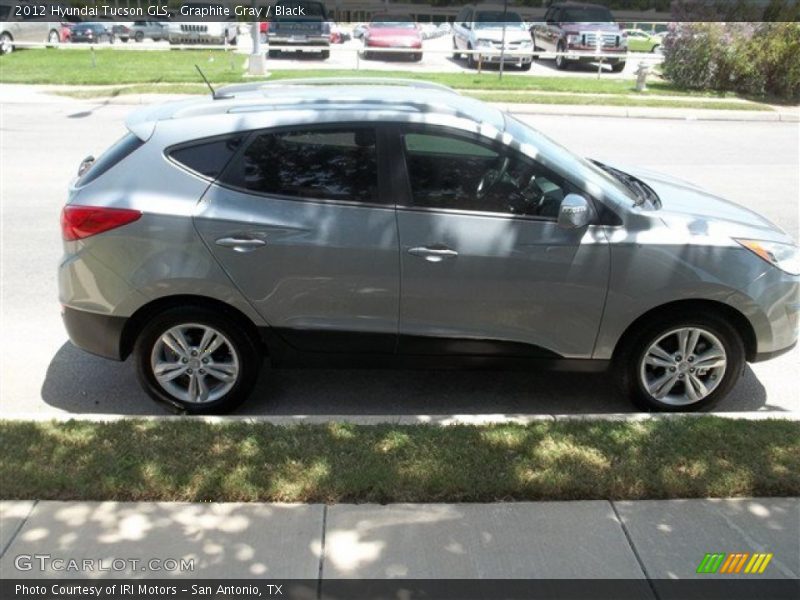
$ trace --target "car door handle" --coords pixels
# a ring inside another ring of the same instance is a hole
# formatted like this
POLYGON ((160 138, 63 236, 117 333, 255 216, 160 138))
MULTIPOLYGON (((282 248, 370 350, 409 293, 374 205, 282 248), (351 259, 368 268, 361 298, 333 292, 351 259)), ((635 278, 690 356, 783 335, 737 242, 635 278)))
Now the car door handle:
POLYGON ((414 256, 421 257, 430 262, 440 262, 448 258, 454 258, 458 256, 458 252, 449 248, 439 247, 413 247, 408 249, 408 253, 414 256))
POLYGON ((225 237, 216 240, 216 244, 220 246, 231 248, 235 251, 240 252, 250 252, 258 248, 266 245, 265 241, 261 239, 253 238, 225 237))

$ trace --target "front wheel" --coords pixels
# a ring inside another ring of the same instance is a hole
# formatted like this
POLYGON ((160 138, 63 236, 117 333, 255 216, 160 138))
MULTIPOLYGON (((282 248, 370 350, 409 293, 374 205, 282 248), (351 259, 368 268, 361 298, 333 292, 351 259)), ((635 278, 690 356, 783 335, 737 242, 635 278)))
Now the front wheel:
POLYGON ((656 319, 641 329, 615 359, 618 379, 623 391, 639 405, 647 410, 672 412, 700 410, 711 406, 728 394, 742 375, 745 363, 745 352, 743 343, 735 328, 726 320, 710 312, 691 316, 676 316, 656 319))
POLYGON ((57 46, 60 42, 60 35, 56 30, 50 30, 48 37, 48 43, 49 47, 57 46))
POLYGON ((621 72, 624 70, 626 63, 625 61, 621 61, 611 66, 612 72, 617 73, 621 72))
POLYGON ((530 71, 532 67, 532 62, 528 62, 526 63, 522 63, 520 67, 521 70, 524 71, 530 71))
POLYGON ((566 51, 566 49, 562 43, 557 46, 557 55, 555 59, 555 65, 557 69, 562 70, 566 70, 570 64, 562 53, 566 51))
POLYGON ((134 349, 137 374, 142 387, 155 400, 178 408, 190 414, 217 414, 232 411, 247 398, 255 384, 262 359, 251 336, 234 320, 223 314, 203 308, 173 308, 160 314, 150 321, 138 337, 134 349))

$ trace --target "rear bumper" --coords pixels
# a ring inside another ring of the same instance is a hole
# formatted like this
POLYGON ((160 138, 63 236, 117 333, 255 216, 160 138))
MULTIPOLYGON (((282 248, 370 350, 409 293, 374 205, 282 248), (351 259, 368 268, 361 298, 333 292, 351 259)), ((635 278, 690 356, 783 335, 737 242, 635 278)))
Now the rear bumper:
POLYGON ((76 346, 90 353, 106 358, 116 360, 124 360, 122 353, 122 334, 127 321, 126 317, 118 317, 89 312, 63 306, 62 313, 64 324, 71 342, 76 346))

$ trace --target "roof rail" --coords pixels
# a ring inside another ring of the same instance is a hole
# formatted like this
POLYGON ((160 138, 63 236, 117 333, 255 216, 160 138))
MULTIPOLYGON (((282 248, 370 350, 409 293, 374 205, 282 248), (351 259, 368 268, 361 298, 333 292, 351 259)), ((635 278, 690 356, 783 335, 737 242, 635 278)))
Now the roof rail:
POLYGON ((326 78, 309 78, 287 79, 272 81, 265 81, 231 85, 223 87, 217 90, 217 95, 232 95, 260 90, 265 88, 324 85, 393 85, 443 91, 448 93, 459 94, 456 90, 448 86, 427 81, 401 78, 359 77, 342 78, 338 77, 330 77, 326 78))

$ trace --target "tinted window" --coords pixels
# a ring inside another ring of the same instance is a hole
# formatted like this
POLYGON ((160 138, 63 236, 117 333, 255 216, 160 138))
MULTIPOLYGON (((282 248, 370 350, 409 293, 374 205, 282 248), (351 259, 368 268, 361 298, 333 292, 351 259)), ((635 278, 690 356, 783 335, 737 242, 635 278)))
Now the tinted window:
POLYGON ((100 156, 83 176, 79 178, 77 185, 83 185, 87 184, 99 177, 144 144, 144 142, 137 137, 133 133, 129 133, 124 136, 115 144, 100 156))
POLYGON ((377 161, 375 131, 370 128, 344 129, 302 130, 258 134, 254 136, 240 156, 226 172, 223 179, 225 183, 259 193, 304 198, 373 202, 377 201, 377 161))
POLYGON ((217 178, 240 146, 243 140, 243 135, 230 136, 232 137, 219 138, 191 144, 174 149, 169 152, 169 156, 175 161, 200 174, 213 179, 217 178))
POLYGON ((569 193, 580 193, 576 187, 540 164, 510 149, 499 150, 459 136, 410 133, 403 136, 413 204, 420 207, 533 216, 556 219, 563 198, 569 193))

